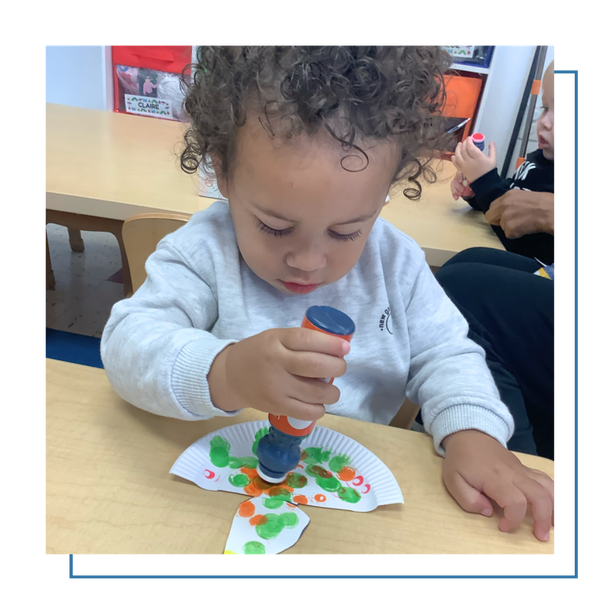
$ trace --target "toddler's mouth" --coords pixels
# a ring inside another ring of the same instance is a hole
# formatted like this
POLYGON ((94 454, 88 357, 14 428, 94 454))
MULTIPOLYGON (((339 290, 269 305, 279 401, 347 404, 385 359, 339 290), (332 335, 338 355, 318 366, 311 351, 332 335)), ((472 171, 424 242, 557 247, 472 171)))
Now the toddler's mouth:
POLYGON ((307 294, 315 290, 320 285, 319 283, 315 284, 309 284, 309 285, 290 282, 281 281, 282 284, 291 292, 295 294, 307 294))

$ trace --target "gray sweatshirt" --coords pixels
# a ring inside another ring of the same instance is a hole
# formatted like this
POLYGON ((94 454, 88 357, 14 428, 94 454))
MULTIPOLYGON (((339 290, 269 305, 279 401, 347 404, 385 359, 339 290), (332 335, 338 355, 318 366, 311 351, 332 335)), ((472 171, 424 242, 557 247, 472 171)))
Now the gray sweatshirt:
POLYGON ((442 438, 461 429, 480 429, 505 445, 515 429, 512 416, 501 401, 481 348, 467 337, 468 324, 439 286, 425 260, 424 253, 414 241, 381 218, 375 222, 359 261, 344 278, 306 295, 287 295, 254 275, 239 253, 228 204, 219 200, 209 208, 194 215, 186 225, 163 239, 146 263, 147 280, 133 296, 114 305, 101 341, 101 354, 109 380, 116 392, 131 404, 156 414, 190 421, 237 414, 218 409, 212 404, 207 377, 214 359, 227 345, 271 328, 298 327, 307 309, 313 305, 328 305, 347 313, 356 323, 345 375, 335 381, 341 393, 339 402, 326 408, 332 414, 388 425, 406 397, 421 406, 424 427, 433 437, 436 450, 443 455, 442 438))

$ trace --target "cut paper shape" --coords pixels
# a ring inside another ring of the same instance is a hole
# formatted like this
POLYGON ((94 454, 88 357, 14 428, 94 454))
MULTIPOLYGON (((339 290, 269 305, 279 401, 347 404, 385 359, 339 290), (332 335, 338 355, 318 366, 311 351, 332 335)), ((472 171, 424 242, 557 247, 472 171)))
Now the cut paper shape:
POLYGON ((224 554, 277 554, 286 550, 294 545, 308 525, 310 521, 309 517, 296 505, 277 498, 261 498, 248 498, 239 507, 234 517, 231 530, 226 543, 224 554))
POLYGON ((297 468, 291 472, 283 483, 275 484, 267 483, 258 476, 256 450, 260 438, 268 432, 269 422, 265 420, 240 423, 212 432, 194 443, 184 451, 171 468, 170 473, 191 481, 206 490, 222 490, 259 498, 273 498, 300 505, 308 505, 362 512, 368 512, 380 505, 403 503, 403 497, 399 485, 388 467, 370 451, 351 438, 330 429, 317 426, 302 443, 302 458, 297 468))

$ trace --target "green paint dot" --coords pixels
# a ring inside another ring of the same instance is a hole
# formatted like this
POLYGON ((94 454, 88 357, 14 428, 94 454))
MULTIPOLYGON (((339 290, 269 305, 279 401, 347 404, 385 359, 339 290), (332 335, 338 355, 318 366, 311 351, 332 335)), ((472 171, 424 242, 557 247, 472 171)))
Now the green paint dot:
POLYGON ((280 507, 284 504, 285 500, 275 497, 277 498, 267 498, 263 499, 263 503, 266 508, 272 509, 276 509, 280 507))
POLYGON ((258 459, 254 457, 245 457, 241 458, 237 457, 230 457, 229 462, 229 467, 233 469, 237 469, 243 467, 254 469, 258 466, 258 459))
POLYGON ((218 467, 225 467, 229 465, 229 451, 231 447, 230 442, 219 436, 215 436, 210 443, 211 449, 209 454, 212 464, 218 467))
POLYGON ((305 448, 303 452, 303 459, 306 464, 315 464, 323 462, 326 462, 329 458, 331 451, 325 451, 321 448, 313 447, 305 448))
POLYGON ((268 492, 271 497, 274 497, 280 500, 289 501, 291 500, 291 495, 289 491, 284 488, 271 488, 268 492))
POLYGON ((229 477, 229 481, 233 486, 238 487, 244 487, 246 486, 251 482, 248 476, 244 474, 240 474, 234 475, 232 473, 229 477))
POLYGON ((299 522, 299 519, 296 513, 291 512, 289 513, 284 513, 279 516, 283 520, 285 527, 289 528, 293 528, 297 526, 299 522))
POLYGON ((349 465, 351 461, 349 455, 337 455, 329 461, 329 467, 333 472, 338 473, 345 467, 349 465))
POLYGON ((321 477, 322 478, 331 478, 332 476, 331 472, 328 471, 322 467, 318 465, 311 465, 306 468, 306 473, 311 476, 315 478, 321 477))
POLYGON ((258 443, 262 437, 264 437, 268 432, 269 430, 266 426, 265 428, 261 428, 255 435, 255 440, 252 446, 252 451, 256 456, 256 451, 258 444, 258 443))
POLYGON ((342 486, 337 492, 340 499, 346 502, 351 503, 357 503, 361 499, 361 495, 357 490, 347 487, 342 486))
POLYGON ((322 489, 331 492, 338 490, 341 486, 342 487, 338 479, 331 477, 330 478, 316 477, 316 482, 322 489))
POLYGON ((266 554, 266 550, 265 546, 261 542, 255 541, 250 541, 245 544, 243 548, 245 554, 266 554))
POLYGON ((277 537, 285 527, 285 522, 280 515, 269 513, 265 515, 266 519, 265 523, 256 526, 256 531, 259 536, 260 537, 268 540, 277 537))
POLYGON ((290 473, 287 478, 285 483, 289 486, 296 489, 302 488, 306 486, 308 482, 306 477, 299 473, 290 473))

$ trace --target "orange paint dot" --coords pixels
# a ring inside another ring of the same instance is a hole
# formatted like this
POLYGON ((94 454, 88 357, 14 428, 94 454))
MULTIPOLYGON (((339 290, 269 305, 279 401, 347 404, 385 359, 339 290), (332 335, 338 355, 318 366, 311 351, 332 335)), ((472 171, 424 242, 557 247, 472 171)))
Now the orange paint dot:
POLYGON ((306 496, 302 495, 298 495, 293 497, 294 502, 295 502, 299 504, 303 504, 304 505, 308 503, 306 496))
POLYGON ((338 478, 343 481, 350 481, 354 479, 356 474, 356 472, 354 468, 350 467, 345 467, 340 470, 338 474, 338 478))
POLYGON ((315 500, 318 502, 323 502, 327 499, 326 498, 325 496, 321 494, 317 494, 315 497, 315 500))
POLYGON ((249 500, 242 503, 239 508, 238 514, 242 517, 247 518, 252 516, 255 512, 255 507, 253 503, 249 500))
POLYGON ((243 467, 240 469, 242 473, 246 474, 249 478, 251 480, 252 480, 259 475, 257 475, 257 471, 258 470, 245 467, 243 467))
POLYGON ((254 485, 257 489, 266 490, 267 490, 273 487, 273 484, 265 481, 261 478, 257 476, 252 479, 252 485, 254 485))
POLYGON ((250 525, 253 526, 261 525, 266 523, 268 519, 267 520, 266 516, 262 515, 259 514, 252 517, 249 521, 250 525))
POLYGON ((273 486, 265 492, 271 497, 275 497, 289 493, 291 494, 294 490, 293 488, 281 484, 279 485, 273 486))
POLYGON ((263 494, 263 490, 262 490, 258 488, 252 483, 249 484, 249 485, 244 488, 245 493, 249 495, 249 496, 256 497, 260 496, 263 494))

